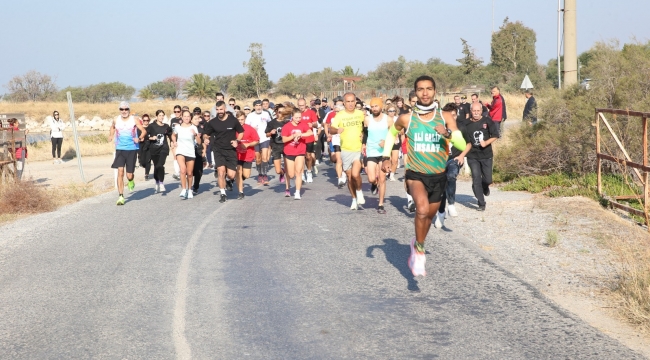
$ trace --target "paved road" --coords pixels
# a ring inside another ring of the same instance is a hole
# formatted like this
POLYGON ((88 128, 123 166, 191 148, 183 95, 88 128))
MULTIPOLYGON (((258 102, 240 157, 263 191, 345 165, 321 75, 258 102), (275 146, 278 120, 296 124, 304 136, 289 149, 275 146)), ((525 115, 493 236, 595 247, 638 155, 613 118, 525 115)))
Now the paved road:
POLYGON ((270 187, 247 187, 247 198, 238 202, 232 192, 227 204, 220 204, 207 175, 199 195, 191 200, 178 199, 176 184, 168 195, 153 195, 152 184, 140 182, 123 207, 114 206, 115 193, 99 196, 48 214, 37 215, 0 228, 0 359, 83 358, 136 359, 346 359, 368 358, 515 359, 539 358, 626 359, 642 357, 547 301, 538 291, 496 265, 454 230, 451 220, 446 231, 432 231, 427 242, 427 277, 414 279, 406 265, 412 233, 412 215, 405 212, 400 182, 389 183, 389 202, 386 216, 375 213, 376 199, 368 195, 366 210, 350 212, 348 194, 320 175, 306 187, 301 201, 283 197, 283 187, 273 180, 270 187))

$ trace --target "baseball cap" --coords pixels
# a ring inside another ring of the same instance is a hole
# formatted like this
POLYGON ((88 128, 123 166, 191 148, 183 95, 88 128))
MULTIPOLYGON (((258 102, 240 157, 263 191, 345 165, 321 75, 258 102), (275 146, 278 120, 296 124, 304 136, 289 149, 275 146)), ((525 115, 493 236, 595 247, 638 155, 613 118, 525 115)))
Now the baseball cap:
POLYGON ((274 109, 275 108, 275 104, 272 102, 269 103, 269 108, 274 109))
POLYGON ((321 102, 322 101, 323 102, 327 102, 328 100, 326 97, 322 98, 321 102))
POLYGON ((253 106, 260 105, 262 105, 262 101, 260 100, 256 100, 253 102, 253 106))
POLYGON ((314 99, 314 103, 315 105, 319 105, 321 104, 321 100, 320 99, 316 99, 315 101, 314 99))
POLYGON ((121 103, 120 101, 119 108, 123 108, 130 109, 130 106, 128 102, 126 101, 122 101, 121 103))
POLYGON ((250 108, 247 104, 246 107, 245 105, 243 109, 246 110, 250 110, 250 108))

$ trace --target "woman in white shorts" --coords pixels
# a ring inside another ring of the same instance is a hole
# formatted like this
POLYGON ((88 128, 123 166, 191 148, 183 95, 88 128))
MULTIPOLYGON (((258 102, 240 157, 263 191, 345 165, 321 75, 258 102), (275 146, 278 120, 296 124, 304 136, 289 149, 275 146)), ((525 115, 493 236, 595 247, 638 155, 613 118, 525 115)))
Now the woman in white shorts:
POLYGON ((176 158, 180 168, 181 188, 181 192, 179 196, 186 199, 193 198, 193 195, 189 188, 193 180, 193 171, 195 159, 195 145, 201 142, 200 136, 197 127, 191 124, 192 114, 189 110, 182 111, 182 123, 174 127, 172 137, 172 146, 175 150, 176 158))

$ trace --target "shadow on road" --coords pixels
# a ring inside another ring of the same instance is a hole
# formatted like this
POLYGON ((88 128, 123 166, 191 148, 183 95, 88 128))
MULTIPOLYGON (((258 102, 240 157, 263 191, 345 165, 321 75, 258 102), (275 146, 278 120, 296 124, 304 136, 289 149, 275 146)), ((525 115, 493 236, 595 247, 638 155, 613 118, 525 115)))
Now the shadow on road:
POLYGON ((393 265, 407 281, 407 289, 410 291, 420 292, 419 286, 407 264, 408 258, 410 254, 410 245, 400 244, 396 239, 384 239, 384 245, 372 245, 367 248, 366 256, 369 258, 374 258, 373 252, 375 249, 379 249, 383 251, 389 263, 393 265))

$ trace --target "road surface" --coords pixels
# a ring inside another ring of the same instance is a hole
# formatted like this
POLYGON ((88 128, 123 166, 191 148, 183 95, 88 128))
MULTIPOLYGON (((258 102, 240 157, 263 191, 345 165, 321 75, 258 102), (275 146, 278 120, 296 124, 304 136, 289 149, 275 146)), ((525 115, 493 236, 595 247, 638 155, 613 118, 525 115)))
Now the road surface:
MULTIPOLYGON (((303 200, 283 197, 284 186, 273 179, 269 187, 260 187, 249 179, 244 200, 238 201, 232 192, 227 203, 219 204, 211 173, 205 175, 199 196, 181 201, 177 183, 169 183, 167 195, 154 194, 152 182, 138 182, 124 207, 115 207, 115 191, 49 213, 30 217, 0 227, 0 359, 85 358, 122 359, 504 359, 554 358, 635 359, 637 354, 550 302, 531 286, 494 264, 475 246, 454 231, 453 218, 442 231, 432 229, 427 241, 427 277, 414 279, 407 266, 413 218, 406 210, 401 181, 388 183, 387 215, 376 214, 377 199, 367 193, 366 210, 350 211, 348 190, 335 188, 331 168, 321 164, 322 173, 304 187, 303 200)), ((461 216, 472 211, 469 197, 461 197, 461 216)), ((458 193, 471 193, 467 184, 458 193)))

